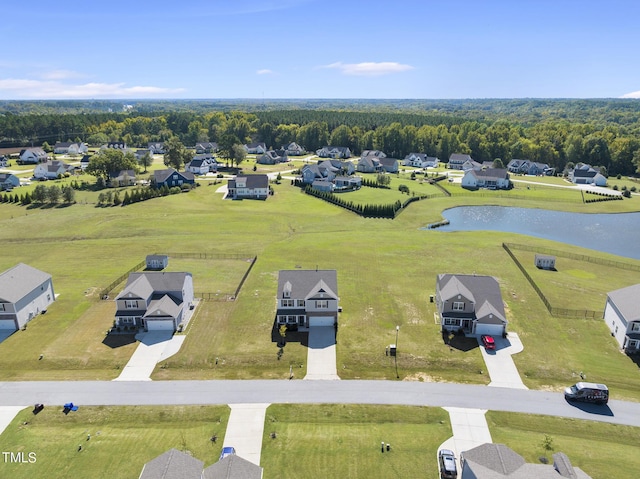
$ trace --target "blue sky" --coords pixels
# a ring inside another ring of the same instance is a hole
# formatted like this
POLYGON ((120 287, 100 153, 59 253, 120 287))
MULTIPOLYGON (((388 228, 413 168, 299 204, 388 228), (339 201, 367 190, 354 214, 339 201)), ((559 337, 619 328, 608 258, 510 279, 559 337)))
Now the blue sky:
POLYGON ((640 98, 640 3, 636 0, 485 0, 183 0, 179 1, 157 0, 57 0, 4 0, 0 25, 0 99, 177 98, 421 98, 433 99, 472 98, 640 98))

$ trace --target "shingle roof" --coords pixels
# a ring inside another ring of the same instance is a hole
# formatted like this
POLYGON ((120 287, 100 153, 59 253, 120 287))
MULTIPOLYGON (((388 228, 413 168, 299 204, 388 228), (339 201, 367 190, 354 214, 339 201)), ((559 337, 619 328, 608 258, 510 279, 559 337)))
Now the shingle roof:
POLYGON ((121 293, 115 298, 118 299, 125 297, 130 293, 137 297, 146 299, 154 292, 180 292, 181 296, 186 277, 192 274, 184 272, 136 272, 130 274, 125 287, 121 293))
POLYGON ((23 296, 27 294, 51 278, 51 275, 23 263, 20 263, 15 266, 1 273, 0 274, 0 299, 4 302, 15 303, 20 300, 23 296))
POLYGON ((139 479, 201 479, 204 462, 175 449, 171 449, 145 464, 139 479))
POLYGON ((634 321, 640 321, 640 284, 634 285, 619 289, 608 293, 608 299, 615 305, 619 312, 623 315, 625 320, 629 322, 634 321))
POLYGON ((488 169, 480 170, 476 169, 470 170, 472 174, 478 178, 480 177, 487 178, 504 179, 508 178, 508 173, 507 169, 495 168, 486 168, 488 169))
POLYGON ((215 463, 204 470, 202 476, 203 479, 261 479, 263 475, 263 470, 260 466, 256 465, 237 455, 230 455, 215 463))
POLYGON ((456 297, 459 294, 469 299, 475 303, 475 310, 477 318, 484 317, 483 322, 499 324, 506 323, 506 317, 502 298, 499 285, 496 279, 490 276, 470 275, 440 274, 437 278, 438 287, 440 291, 441 299, 446 300, 456 297), (487 317, 493 313, 493 318, 487 317))
POLYGON ((240 175, 233 179, 229 180, 228 187, 232 188, 236 188, 238 183, 238 179, 245 179, 246 188, 252 189, 261 188, 267 188, 269 182, 268 175, 260 174, 256 175, 240 175))
POLYGON ((316 294, 321 288, 330 296, 337 298, 338 293, 337 284, 337 270, 281 270, 279 273, 277 298, 283 298, 284 285, 288 282, 291 283, 291 298, 305 298, 310 295, 316 294))
POLYGON ((172 168, 169 168, 164 170, 158 170, 154 171, 154 179, 156 183, 162 183, 166 182, 169 177, 173 174, 176 173, 180 175, 187 180, 195 180, 195 176, 190 172, 179 172, 172 168))

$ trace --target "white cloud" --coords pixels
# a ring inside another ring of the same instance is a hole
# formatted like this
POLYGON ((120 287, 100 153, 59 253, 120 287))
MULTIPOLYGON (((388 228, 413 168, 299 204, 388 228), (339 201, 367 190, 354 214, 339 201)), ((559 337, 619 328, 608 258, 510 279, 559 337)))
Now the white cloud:
POLYGON ((636 92, 632 92, 622 95, 621 98, 625 98, 640 99, 640 91, 634 91, 636 92))
POLYGON ((259 76, 260 75, 274 74, 274 72, 272 70, 268 69, 261 69, 256 72, 259 76))
POLYGON ((65 70, 59 69, 61 70, 54 70, 46 72, 40 75, 44 80, 62 80, 72 78, 81 78, 87 76, 81 73, 69 70, 65 70))
POLYGON ((7 97, 1 92, 11 92, 11 97, 18 98, 51 99, 94 98, 128 98, 132 97, 145 98, 160 96, 164 97, 168 95, 183 92, 184 88, 167 88, 152 86, 128 86, 124 83, 102 83, 94 82, 82 84, 69 84, 56 81, 46 81, 26 79, 0 79, 0 97, 7 97))
POLYGON ((340 62, 336 62, 323 67, 321 68, 339 69, 343 74, 353 76, 379 76, 407 71, 414 69, 414 67, 410 65, 393 62, 367 62, 351 64, 347 64, 340 62))

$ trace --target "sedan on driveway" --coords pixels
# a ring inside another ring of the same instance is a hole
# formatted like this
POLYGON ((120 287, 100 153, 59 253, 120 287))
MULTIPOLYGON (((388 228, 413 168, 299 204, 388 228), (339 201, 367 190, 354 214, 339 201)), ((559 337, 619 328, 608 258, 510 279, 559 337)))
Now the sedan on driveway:
POLYGON ((489 335, 482 335, 481 338, 483 344, 486 350, 495 350, 496 348, 495 341, 493 337, 489 335))

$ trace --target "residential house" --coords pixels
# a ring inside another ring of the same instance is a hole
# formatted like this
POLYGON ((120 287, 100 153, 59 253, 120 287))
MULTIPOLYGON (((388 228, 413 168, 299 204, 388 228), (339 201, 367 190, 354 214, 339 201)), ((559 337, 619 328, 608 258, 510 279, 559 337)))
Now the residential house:
POLYGON ((573 169, 569 172, 568 177, 571 182, 577 184, 590 184, 596 186, 606 186, 608 180, 601 173, 589 165, 580 163, 573 169))
POLYGON ((636 353, 640 352, 640 284, 630 286, 616 290, 608 293, 604 314, 604 319, 613 336, 623 350, 629 353, 636 353))
POLYGON ((108 185, 111 187, 117 187, 134 186, 137 182, 136 174, 134 170, 128 169, 130 170, 122 170, 115 172, 110 173, 109 178, 108 185))
POLYGON ((147 154, 150 156, 153 156, 153 153, 148 149, 138 149, 134 152, 134 156, 137 161, 138 161, 144 156, 147 154))
POLYGON ((0 155, 0 167, 7 167, 9 163, 7 158, 3 155, 0 155))
POLYGON ((146 331, 175 331, 180 328, 193 304, 194 296, 193 282, 191 273, 183 272, 136 272, 130 274, 123 290, 115 298, 116 305, 115 321, 117 326, 142 328, 146 331))
POLYGON ((228 182, 228 194, 227 196, 233 199, 259 199, 266 200, 269 194, 269 180, 267 175, 258 174, 260 175, 239 175, 234 179, 230 179, 228 182))
POLYGON ((198 142, 195 147, 196 153, 197 154, 209 154, 216 153, 218 150, 218 144, 215 142, 198 142))
POLYGON ((294 142, 291 143, 282 147, 283 150, 285 150, 288 156, 300 156, 305 154, 306 153, 305 149, 301 146, 294 142))
POLYGON ((535 254, 534 262, 537 268, 551 270, 555 270, 556 257, 551 255, 535 254))
POLYGON ((257 163, 264 164, 272 165, 280 163, 288 162, 287 152, 284 150, 269 150, 257 158, 257 163))
POLYGON ((48 154, 41 148, 29 148, 21 150, 18 163, 21 164, 37 164, 41 162, 46 162, 49 158, 48 154))
POLYGON ((352 156, 351 150, 347 147, 333 146, 325 146, 315 151, 316 155, 322 158, 344 159, 349 158, 352 156))
POLYGON ((155 155, 156 154, 160 155, 165 153, 164 144, 164 142, 148 142, 148 146, 147 147, 150 152, 155 155))
POLYGON ((185 170, 194 174, 202 175, 211 172, 216 172, 219 165, 215 157, 211 154, 199 154, 194 156, 192 160, 185 166, 185 170))
POLYGON ((383 167, 379 159, 373 156, 367 156, 359 158, 356 168, 357 172, 368 173, 381 172, 383 171, 383 167))
POLYGON ((312 182, 311 187, 319 191, 328 192, 332 192, 334 188, 334 184, 332 182, 323 180, 316 180, 312 182))
POLYGON ((171 449, 150 461, 143 466, 139 479, 202 479, 204 462, 195 458, 189 454, 179 451, 176 449, 171 449))
POLYGON ((255 142, 248 144, 244 145, 245 149, 246 150, 248 154, 253 154, 260 155, 264 154, 267 150, 266 144, 263 142, 255 142))
POLYGON ((16 330, 24 328, 26 324, 39 314, 45 312, 55 298, 51 275, 23 263, 18 264, 0 274, 0 330, 16 330))
POLYGON ((337 270, 295 270, 280 270, 278 278, 277 303, 276 317, 279 325, 285 324, 289 327, 301 329, 322 326, 336 326, 338 321, 339 301, 337 283, 337 270))
POLYGON ((513 159, 507 165, 508 171, 512 173, 536 176, 547 175, 551 169, 548 164, 544 163, 534 162, 529 160, 513 159))
POLYGON ((356 171, 353 163, 349 161, 344 161, 337 159, 324 159, 317 162, 318 166, 322 168, 323 167, 333 172, 347 175, 351 175, 356 171))
POLYGON ((189 172, 179 172, 172 168, 154 171, 152 182, 158 189, 165 186, 172 187, 180 187, 186 184, 195 185, 195 177, 193 173, 189 172))
POLYGON ((592 478, 581 469, 573 466, 566 454, 560 452, 552 454, 553 464, 526 463, 525 459, 507 446, 502 444, 486 443, 461 453, 461 479, 588 479, 592 478))
POLYGON ((312 184, 315 180, 328 181, 332 181, 340 170, 329 163, 328 164, 320 163, 318 164, 306 164, 301 170, 301 175, 300 177, 303 184, 312 184))
POLYGON ((384 158, 386 158, 387 155, 383 152, 379 150, 364 150, 361 155, 361 157, 374 157, 379 159, 384 158))
POLYGON ((450 169, 455 169, 462 170, 465 163, 473 161, 470 155, 466 154, 454 153, 450 155, 449 161, 447 167, 450 169))
POLYGON ((495 189, 511 189, 511 182, 509 178, 509 174, 506 169, 492 168, 488 168, 486 169, 471 169, 466 171, 461 181, 461 185, 463 188, 474 189, 480 188, 495 189))
POLYGON ((236 454, 232 454, 207 467, 202 473, 202 479, 263 479, 263 468, 247 460, 236 454))
POLYGON ((379 161, 380 165, 385 172, 390 173, 397 173, 399 169, 398 167, 399 163, 397 159, 393 158, 386 157, 382 158, 379 158, 379 161))
POLYGON ((425 153, 411 153, 405 157, 403 161, 403 166, 408 166, 420 168, 426 168, 430 167, 434 168, 438 166, 439 161, 437 157, 430 157, 425 153))
POLYGON ((117 141, 113 142, 109 142, 105 145, 102 146, 101 149, 115 149, 126 150, 128 149, 126 143, 122 141, 117 141))
POLYGON ((359 189, 362 185, 362 178, 359 176, 336 176, 333 181, 334 185, 335 185, 335 189, 359 189))
POLYGON ((82 171, 85 171, 89 164, 91 156, 89 155, 85 155, 81 158, 80 162, 80 166, 82 171))
POLYGON ((436 304, 440 317, 442 329, 454 332, 462 330, 467 336, 486 335, 503 336, 506 332, 507 322, 502 298, 498 281, 494 278, 489 276, 472 275, 438 274, 436 288, 436 304))
POLYGON ((82 142, 78 143, 74 142, 57 142, 54 146, 54 154, 63 154, 74 155, 83 154, 88 151, 88 146, 82 142))
POLYGON ((160 270, 164 269, 168 266, 168 262, 169 258, 168 255, 152 255, 146 255, 146 270, 160 270))
POLYGON ((73 167, 59 160, 51 160, 43 163, 40 163, 35 167, 33 175, 36 179, 47 179, 49 180, 56 179, 62 176, 66 173, 73 169, 73 167))
POLYGON ((15 175, 10 173, 0 173, 0 191, 6 190, 10 190, 16 187, 20 187, 20 182, 19 178, 15 175))

